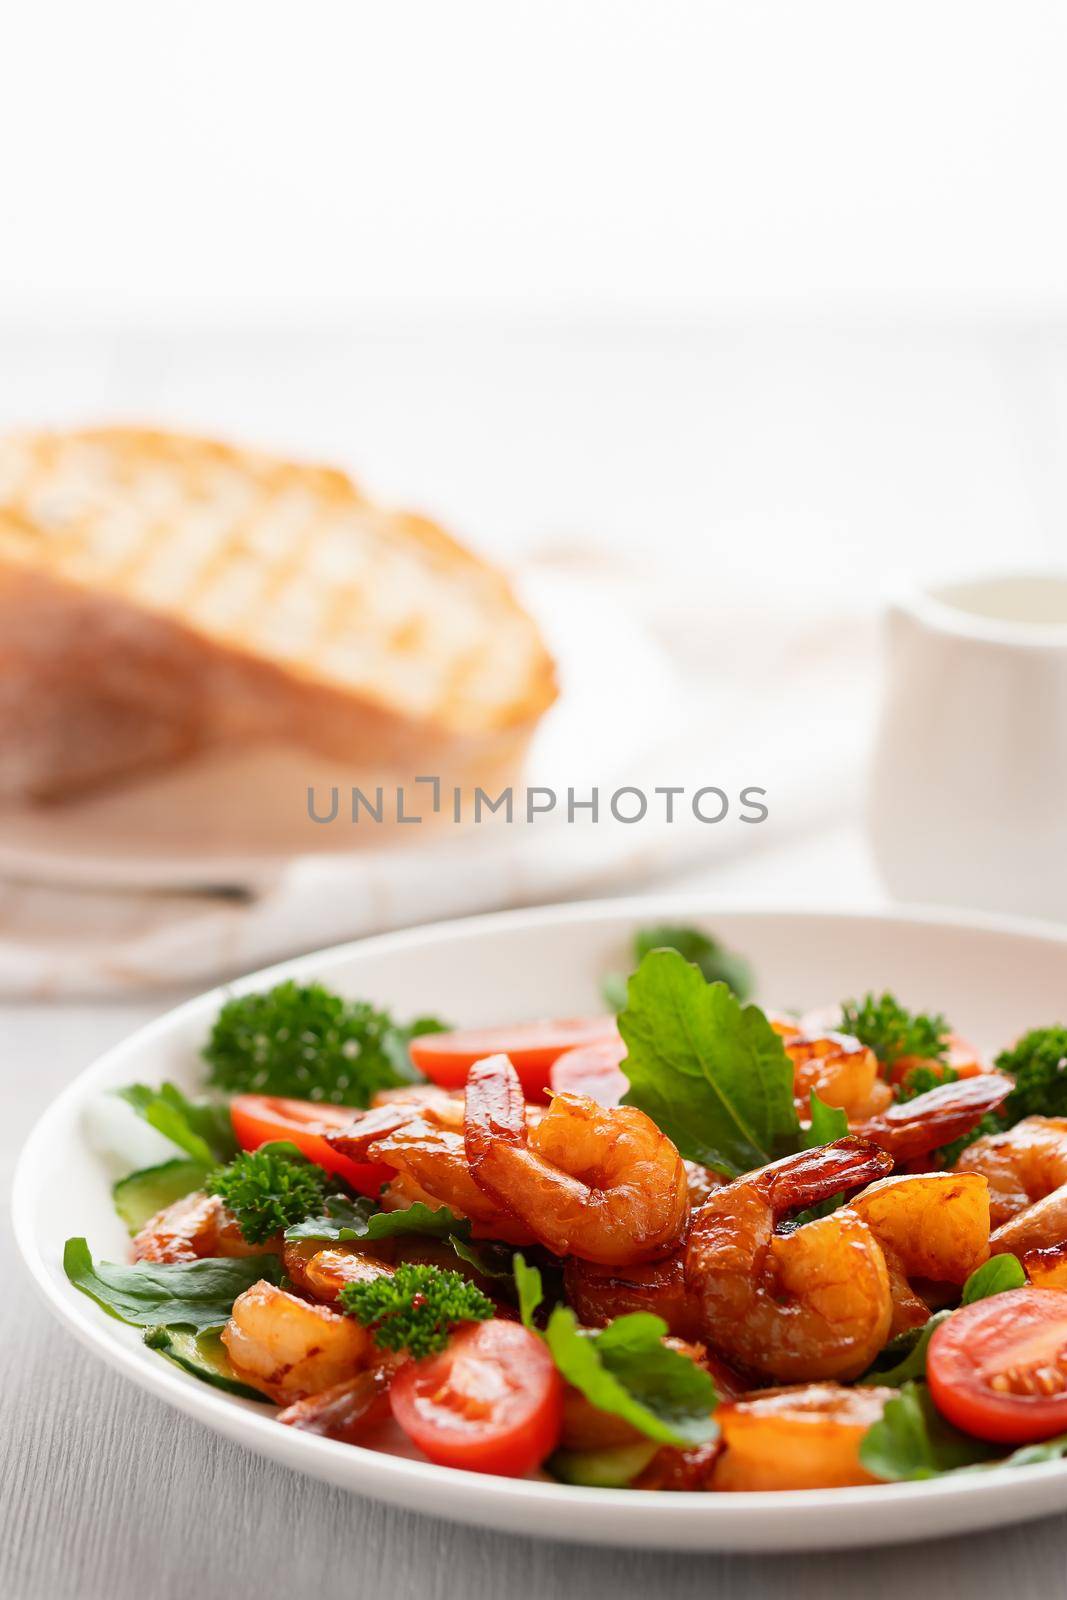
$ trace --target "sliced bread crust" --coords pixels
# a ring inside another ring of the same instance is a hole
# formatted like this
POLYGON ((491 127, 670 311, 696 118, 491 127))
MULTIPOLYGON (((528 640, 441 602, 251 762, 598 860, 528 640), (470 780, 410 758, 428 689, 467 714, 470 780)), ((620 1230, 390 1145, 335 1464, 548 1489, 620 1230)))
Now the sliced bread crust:
POLYGON ((308 748, 373 778, 398 779, 429 771, 463 784, 510 769, 556 693, 554 667, 534 623, 517 603, 504 577, 424 518, 379 508, 341 473, 187 436, 138 429, 108 428, 72 433, 23 434, 0 439, 0 797, 57 800, 225 744, 279 740, 308 748))

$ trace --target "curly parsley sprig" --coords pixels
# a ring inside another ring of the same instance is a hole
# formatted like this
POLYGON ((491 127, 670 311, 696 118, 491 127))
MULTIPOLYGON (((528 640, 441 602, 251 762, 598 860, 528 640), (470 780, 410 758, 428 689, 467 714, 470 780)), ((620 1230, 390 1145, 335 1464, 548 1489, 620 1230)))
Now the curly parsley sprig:
POLYGON ((1001 1109, 1003 1125, 1010 1125, 1030 1115, 1067 1116, 1067 1027, 1054 1026, 1031 1030, 1011 1048, 1000 1053, 995 1060, 996 1069, 1013 1078, 1015 1086, 1001 1109))
POLYGON ((403 1263, 390 1275, 369 1281, 346 1284, 339 1293, 340 1308, 370 1330, 378 1347, 395 1351, 405 1350, 416 1359, 439 1352, 446 1346, 451 1329, 457 1324, 491 1319, 495 1313, 492 1301, 458 1272, 425 1264, 403 1263))
POLYGON ((870 1048, 884 1066, 890 1066, 903 1057, 914 1057, 924 1061, 946 1061, 950 1030, 946 1019, 940 1014, 911 1013, 891 993, 886 992, 879 997, 869 992, 860 1003, 851 999, 842 1004, 841 1030, 870 1048))
POLYGON ((324 1209, 327 1189, 327 1177, 321 1169, 307 1162, 295 1147, 279 1143, 263 1146, 253 1152, 242 1152, 229 1163, 210 1174, 205 1183, 207 1193, 219 1197, 235 1217, 242 1236, 248 1243, 259 1244, 324 1209))
POLYGON ((396 1023, 389 1013, 366 1002, 348 1000, 318 984, 301 985, 289 979, 264 993, 237 996, 224 1004, 202 1054, 210 1067, 208 1083, 229 1093, 256 1093, 361 1107, 366 1107, 375 1091, 419 1079, 408 1058, 407 1046, 412 1037, 442 1029, 437 1020, 423 1017, 404 1027, 396 1023))

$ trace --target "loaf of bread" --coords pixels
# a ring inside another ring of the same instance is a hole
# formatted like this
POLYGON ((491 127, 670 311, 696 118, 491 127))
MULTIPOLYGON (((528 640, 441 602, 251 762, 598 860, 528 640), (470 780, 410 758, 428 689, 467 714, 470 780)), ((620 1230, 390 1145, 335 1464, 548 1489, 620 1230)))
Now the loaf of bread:
POLYGON ((556 691, 553 665, 533 620, 520 608, 503 576, 421 517, 384 509, 365 497, 346 475, 196 438, 126 427, 0 437, 0 799, 19 802, 68 799, 210 751, 277 742, 307 750, 374 780, 434 773, 456 783, 483 782, 512 769, 556 691))

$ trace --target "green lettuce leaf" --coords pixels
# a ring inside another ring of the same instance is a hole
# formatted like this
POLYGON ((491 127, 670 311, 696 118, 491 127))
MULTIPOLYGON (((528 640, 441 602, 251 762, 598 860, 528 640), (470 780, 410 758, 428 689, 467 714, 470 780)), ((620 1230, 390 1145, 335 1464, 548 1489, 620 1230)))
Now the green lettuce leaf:
POLYGON ((228 1106, 219 1103, 190 1101, 175 1085, 165 1082, 158 1090, 139 1083, 114 1091, 145 1121, 194 1160, 210 1167, 228 1160, 236 1153, 237 1143, 233 1133, 228 1106))
POLYGON ((560 1373, 598 1409, 621 1417, 646 1436, 661 1443, 686 1447, 714 1439, 718 1428, 711 1415, 718 1399, 710 1376, 686 1356, 662 1344, 668 1326, 659 1318, 646 1313, 632 1313, 617 1318, 599 1331, 581 1331, 572 1310, 558 1305, 549 1319, 544 1336, 560 1373))
POLYGON ((875 1476, 886 1481, 925 1479, 991 1460, 996 1456, 996 1447, 963 1434, 946 1421, 935 1408, 925 1383, 913 1381, 904 1384, 899 1396, 887 1402, 883 1417, 868 1430, 861 1443, 859 1454, 862 1465, 875 1476))
POLYGON ((335 1241, 379 1240, 405 1234, 417 1234, 439 1238, 457 1237, 465 1240, 470 1234, 470 1222, 445 1207, 434 1209, 419 1201, 404 1210, 381 1211, 373 1199, 364 1196, 353 1200, 341 1195, 330 1195, 326 1202, 326 1215, 308 1219, 287 1229, 285 1235, 286 1240, 314 1240, 335 1241))
POLYGON ((623 1101, 644 1110, 684 1155, 731 1178, 799 1148, 800 1127, 793 1100, 793 1068, 776 1033, 757 1006, 742 1007, 725 983, 708 984, 699 970, 674 950, 653 950, 629 981, 628 1004, 619 1017, 619 1028, 629 1053, 621 1066, 631 1085, 623 1101))
POLYGON ((63 1265, 70 1281, 111 1315, 128 1324, 141 1327, 176 1326, 201 1331, 220 1328, 227 1322, 233 1304, 240 1294, 262 1279, 278 1284, 285 1277, 280 1257, 265 1254, 238 1258, 209 1258, 181 1264, 163 1264, 143 1261, 130 1265, 93 1261, 85 1238, 71 1238, 66 1241, 63 1265))

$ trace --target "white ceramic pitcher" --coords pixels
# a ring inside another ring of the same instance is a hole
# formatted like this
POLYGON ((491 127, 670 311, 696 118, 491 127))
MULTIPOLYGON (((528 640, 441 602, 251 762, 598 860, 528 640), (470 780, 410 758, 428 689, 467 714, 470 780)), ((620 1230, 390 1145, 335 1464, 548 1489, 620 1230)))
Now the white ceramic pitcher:
POLYGON ((876 859, 890 892, 901 899, 959 905, 1067 921, 1067 574, 991 576, 912 592, 898 599, 889 610, 887 684, 872 766, 868 822, 876 859))

